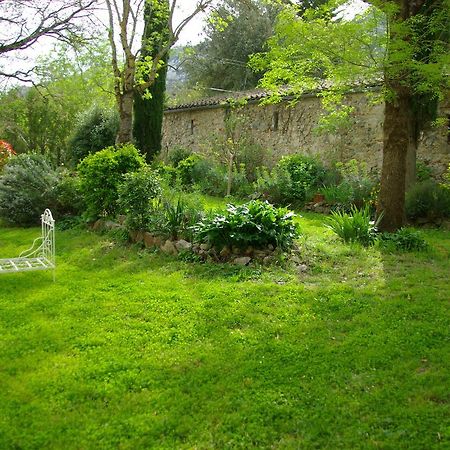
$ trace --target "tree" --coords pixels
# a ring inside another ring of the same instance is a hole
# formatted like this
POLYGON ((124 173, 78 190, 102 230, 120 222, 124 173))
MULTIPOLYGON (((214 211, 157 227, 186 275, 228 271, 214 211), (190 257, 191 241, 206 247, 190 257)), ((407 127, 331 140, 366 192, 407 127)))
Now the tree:
POLYGON ((132 128, 133 104, 135 91, 143 95, 154 83, 168 53, 170 49, 178 40, 181 32, 192 18, 212 4, 213 0, 198 0, 193 11, 176 25, 174 23, 174 14, 177 4, 177 0, 170 0, 168 20, 168 37, 166 41, 166 34, 154 35, 153 44, 161 43, 159 49, 153 57, 149 57, 144 64, 137 64, 140 49, 135 50, 134 45, 139 19, 146 1, 155 4, 157 0, 123 0, 121 9, 117 0, 106 0, 109 17, 109 39, 112 51, 112 64, 114 75, 114 90, 120 118, 119 132, 117 138, 118 143, 130 142, 133 137, 132 128), (119 54, 115 38, 120 40, 121 54, 119 54), (137 75, 138 70, 145 73, 145 77, 137 75), (116 22, 118 26, 118 34, 116 37, 116 22))
POLYGON ((93 46, 82 46, 76 53, 71 45, 60 43, 52 50, 49 56, 39 58, 36 63, 34 79, 35 87, 16 86, 0 94, 0 136, 11 142, 18 153, 33 151, 48 154, 56 164, 67 163, 72 159, 69 153, 68 138, 77 125, 77 117, 79 113, 88 110, 92 104, 96 103, 113 108, 114 102, 111 83, 112 80, 110 66, 103 63, 109 57, 109 43, 96 42, 93 46))
POLYGON ((280 14, 275 37, 269 41, 269 51, 264 55, 256 56, 252 62, 254 67, 267 70, 260 85, 272 91, 271 101, 278 101, 289 90, 297 102, 305 91, 319 91, 325 108, 330 112, 328 119, 342 120, 351 111, 351 107, 345 104, 345 94, 360 86, 373 96, 374 92, 369 87, 377 84, 382 86, 378 96, 385 105, 383 159, 378 211, 383 214, 381 228, 386 231, 393 231, 403 226, 405 219, 405 195, 407 176, 407 155, 413 160, 419 131, 431 117, 426 118, 422 112, 432 109, 443 96, 448 88, 448 46, 449 0, 420 0, 413 2, 403 0, 387 1, 372 0, 373 7, 358 15, 352 20, 348 20, 342 12, 336 16, 336 8, 342 6, 344 2, 335 1, 317 11, 309 10, 300 18, 295 7, 288 7, 280 14))
MULTIPOLYGON (((0 0, 0 28, 2 32, 0 39, 0 62, 4 62, 7 55, 11 55, 17 51, 27 49, 34 46, 45 36, 66 42, 80 41, 82 29, 81 22, 89 17, 96 0, 67 0, 63 1, 47 0, 0 0)), ((30 81, 33 70, 25 70, 21 69, 13 70, 4 69, 3 64, 0 68, 0 76, 26 82, 30 81)))
MULTIPOLYGON (((252 71, 248 66, 249 56, 254 53, 263 52, 266 41, 273 33, 273 26, 280 7, 271 5, 261 0, 251 0, 247 1, 235 0, 224 0, 210 15, 204 30, 206 39, 192 49, 194 53, 187 58, 184 67, 187 73, 190 85, 208 89, 212 88, 236 91, 254 88, 261 76, 252 71)), ((214 90, 207 93, 214 94, 214 90)))
MULTIPOLYGON (((153 85, 148 88, 145 96, 138 92, 134 92, 134 110, 133 133, 137 146, 146 157, 147 162, 150 162, 154 155, 159 153, 161 149, 163 115, 165 99, 168 53, 162 58, 162 66, 159 70, 153 85)), ((142 41, 141 55, 138 63, 144 66, 142 72, 142 84, 148 80, 145 71, 145 65, 157 55, 163 45, 167 45, 168 37, 168 27, 169 5, 168 0, 157 0, 153 2, 147 2, 144 9, 144 29, 142 41)))

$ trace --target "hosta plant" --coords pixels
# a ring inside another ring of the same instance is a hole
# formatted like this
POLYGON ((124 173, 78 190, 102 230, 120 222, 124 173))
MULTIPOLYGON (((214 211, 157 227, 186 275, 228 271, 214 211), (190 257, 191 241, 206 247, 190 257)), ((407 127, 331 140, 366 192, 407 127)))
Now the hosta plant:
POLYGON ((195 237, 199 241, 207 242, 216 247, 227 245, 243 248, 250 246, 254 248, 264 248, 270 244, 283 249, 287 249, 292 246, 293 242, 299 235, 299 229, 295 219, 295 214, 286 208, 277 208, 267 202, 254 200, 245 204, 237 206, 229 204, 225 212, 212 215, 203 219, 193 227, 195 237))

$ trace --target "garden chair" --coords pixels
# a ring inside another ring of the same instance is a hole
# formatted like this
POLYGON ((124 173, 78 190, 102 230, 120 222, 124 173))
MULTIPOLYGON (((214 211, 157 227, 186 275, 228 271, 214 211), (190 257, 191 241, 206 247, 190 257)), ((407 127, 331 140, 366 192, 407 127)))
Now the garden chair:
POLYGON ((42 231, 41 236, 35 239, 31 247, 23 252, 16 258, 12 258, 0 259, 0 274, 5 273, 30 271, 41 270, 53 270, 53 280, 55 280, 55 271, 56 267, 55 252, 55 222, 49 209, 46 209, 41 216, 41 227, 42 231))

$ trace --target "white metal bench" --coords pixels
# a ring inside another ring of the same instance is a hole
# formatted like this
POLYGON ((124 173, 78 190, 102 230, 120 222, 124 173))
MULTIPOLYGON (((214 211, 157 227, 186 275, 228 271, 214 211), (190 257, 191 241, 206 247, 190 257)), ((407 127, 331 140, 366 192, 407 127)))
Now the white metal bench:
POLYGON ((49 209, 46 209, 41 216, 41 221, 42 235, 34 240, 33 245, 29 249, 24 251, 16 258, 12 258, 0 259, 0 274, 4 273, 40 270, 53 270, 53 278, 55 281, 55 271, 56 267, 55 252, 55 222, 49 209))

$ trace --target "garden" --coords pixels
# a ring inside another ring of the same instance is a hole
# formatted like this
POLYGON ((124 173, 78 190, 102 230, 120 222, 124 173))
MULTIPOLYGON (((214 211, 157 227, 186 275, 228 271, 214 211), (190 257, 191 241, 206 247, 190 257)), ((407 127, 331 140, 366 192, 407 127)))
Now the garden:
MULTIPOLYGON (((423 216, 437 222, 424 228, 406 228, 391 234, 377 233, 371 200, 375 184, 356 160, 330 171, 303 155, 285 158, 270 169, 258 168, 251 192, 223 199, 214 191, 216 184, 198 185, 196 171, 205 173, 205 159, 176 149, 171 160, 148 166, 133 145, 106 148, 82 159, 74 172, 55 168, 41 155, 9 155, 0 178, 0 209, 3 219, 0 237, 0 257, 16 256, 40 233, 34 226, 44 206, 51 206, 57 220, 57 258, 56 283, 47 272, 7 274, 0 279, 2 332, 1 448, 314 448, 441 448, 450 438, 446 421, 448 414, 448 275, 450 268, 450 235, 437 208, 423 216), (300 210, 320 189, 331 214, 300 210), (352 195, 327 196, 343 187, 352 195)), ((434 190, 447 190, 447 184, 427 180, 434 190)), ((221 182, 221 188, 228 186, 226 171, 218 167, 221 182)), ((416 193, 411 204, 421 205, 416 193)))
POLYGON ((450 168, 448 156, 448 1, 386 2, 226 0, 82 0, 58 2, 48 0, 0 1, 0 353, 0 449, 442 449, 450 447, 449 343, 450 205, 450 168), (42 246, 35 253, 26 250, 42 236, 42 246), (167 118, 176 108, 183 120, 171 122, 167 118), (203 33, 194 26, 203 19, 203 33))

